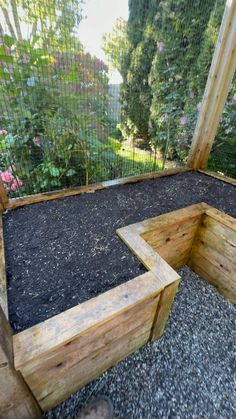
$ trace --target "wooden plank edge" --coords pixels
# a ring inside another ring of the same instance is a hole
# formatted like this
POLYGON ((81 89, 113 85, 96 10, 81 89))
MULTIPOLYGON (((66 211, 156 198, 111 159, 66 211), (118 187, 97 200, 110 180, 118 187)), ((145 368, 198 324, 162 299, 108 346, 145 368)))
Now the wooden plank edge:
POLYGON ((23 206, 62 198, 70 196, 79 195, 85 193, 92 193, 98 190, 106 189, 112 187, 131 183, 135 183, 150 179, 153 179, 167 176, 171 176, 187 172, 194 171, 188 167, 183 167, 181 168, 168 169, 158 172, 153 172, 142 175, 133 176, 124 178, 117 179, 89 185, 87 186, 82 186, 74 188, 62 189, 57 191, 51 192, 47 192, 18 198, 14 198, 10 199, 6 206, 7 209, 14 209, 23 206))
POLYGON ((43 357, 44 353, 49 353, 74 340, 94 327, 105 323, 115 316, 120 314, 126 310, 143 301, 148 297, 158 295, 164 288, 158 279, 150 271, 114 288, 101 294, 96 297, 77 305, 30 328, 13 336, 14 358, 15 366, 16 370, 20 370, 24 365, 36 358, 43 357), (112 297, 114 300, 111 306, 112 297))
POLYGON ((2 180, 0 176, 0 210, 7 208, 7 206, 9 202, 8 196, 2 180))
POLYGON ((226 183, 228 183, 234 186, 236 186, 236 179, 219 174, 219 173, 207 170, 198 169, 197 172, 201 173, 208 176, 215 178, 222 181, 226 183))
POLYGON ((5 258, 4 243, 3 226, 3 222, 2 215, 0 212, 0 305, 7 319, 8 319, 8 305, 7 290, 6 269, 5 258))

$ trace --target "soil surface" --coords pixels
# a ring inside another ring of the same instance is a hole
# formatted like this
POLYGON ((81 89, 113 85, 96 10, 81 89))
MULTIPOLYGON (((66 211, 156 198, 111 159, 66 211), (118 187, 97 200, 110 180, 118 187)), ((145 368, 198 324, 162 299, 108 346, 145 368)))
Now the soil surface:
POLYGON ((27 206, 4 213, 4 237, 5 241, 10 321, 15 332, 23 330, 116 286, 146 271, 115 233, 116 229, 152 217, 196 203, 203 201, 231 215, 236 217, 236 188, 228 184, 198 173, 186 173, 112 188, 91 193, 27 206))

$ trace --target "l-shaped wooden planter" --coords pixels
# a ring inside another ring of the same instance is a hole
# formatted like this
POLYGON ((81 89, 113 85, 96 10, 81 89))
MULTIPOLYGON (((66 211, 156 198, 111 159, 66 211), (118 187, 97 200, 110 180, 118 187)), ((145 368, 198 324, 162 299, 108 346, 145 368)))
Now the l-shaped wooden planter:
MULTIPOLYGON (((220 212, 206 204, 201 203, 119 229, 117 233, 137 256, 147 269, 147 273, 133 279, 82 304, 76 306, 64 312, 13 336, 14 364, 10 366, 13 373, 22 376, 42 410, 48 410, 88 383, 110 367, 149 341, 153 341, 162 335, 178 286, 180 277, 174 269, 186 264, 203 278, 214 285, 232 302, 236 304, 236 220, 220 212)), ((2 334, 3 341, 9 334, 8 326, 0 310, 0 318, 5 325, 2 334)), ((31 411, 28 417, 37 417, 37 408, 34 415, 31 411)), ((2 373, 0 351, 0 379, 2 373)))

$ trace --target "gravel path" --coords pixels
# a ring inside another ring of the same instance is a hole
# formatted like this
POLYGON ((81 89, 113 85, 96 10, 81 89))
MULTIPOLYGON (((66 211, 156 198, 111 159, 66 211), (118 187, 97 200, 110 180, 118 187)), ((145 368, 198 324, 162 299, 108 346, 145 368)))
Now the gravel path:
POLYGON ((232 419, 236 417, 236 354, 235 350, 236 334, 236 308, 220 295, 216 289, 204 281, 185 266, 179 272, 182 278, 180 288, 175 300, 163 337, 154 343, 147 345, 102 375, 98 380, 94 381, 53 410, 44 416, 48 419, 73 419, 80 408, 84 406, 88 401, 100 395, 106 395, 113 401, 115 418, 120 419, 155 419, 176 418, 183 419, 187 418, 196 419, 232 419))

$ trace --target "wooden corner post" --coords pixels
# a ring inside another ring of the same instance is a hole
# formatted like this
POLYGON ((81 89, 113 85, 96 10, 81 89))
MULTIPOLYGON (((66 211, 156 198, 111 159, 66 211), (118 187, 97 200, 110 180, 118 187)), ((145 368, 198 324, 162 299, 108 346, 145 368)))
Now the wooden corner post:
POLYGON ((2 180, 0 176, 0 211, 4 211, 4 210, 6 207, 8 203, 8 198, 7 193, 2 180))
POLYGON ((15 370, 13 362, 13 355, 12 332, 9 324, 0 306, 0 390, 0 418, 9 419, 37 419, 42 417, 40 409, 31 392, 24 381, 20 373, 15 370))
POLYGON ((188 166, 194 169, 202 169, 207 165, 208 159, 212 146, 218 127, 220 119, 234 74, 236 66, 236 0, 227 0, 224 14, 211 66, 204 94, 202 106, 199 115, 194 134, 191 148, 188 160, 188 166))

